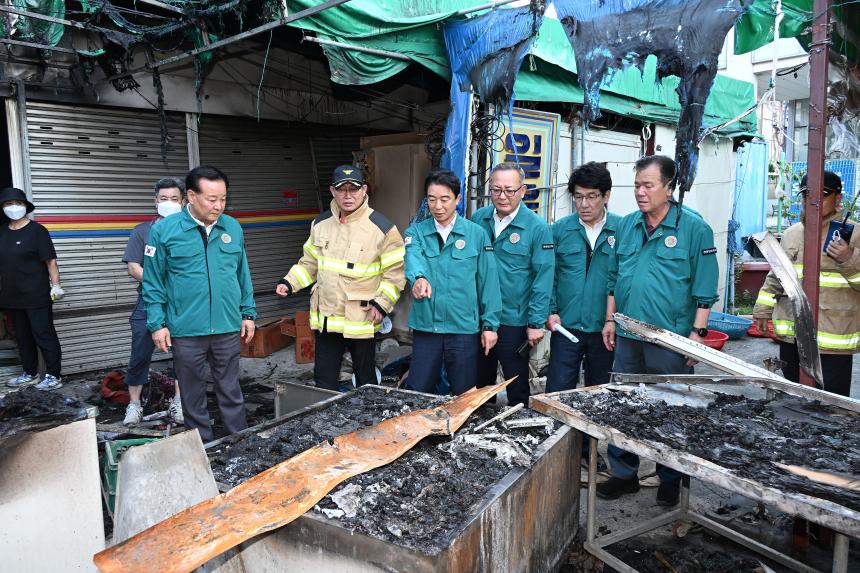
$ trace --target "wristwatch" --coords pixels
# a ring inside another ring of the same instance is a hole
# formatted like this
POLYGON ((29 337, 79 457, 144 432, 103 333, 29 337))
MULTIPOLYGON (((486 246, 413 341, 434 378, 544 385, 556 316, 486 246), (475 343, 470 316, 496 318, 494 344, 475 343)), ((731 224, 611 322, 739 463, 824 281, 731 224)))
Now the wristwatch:
POLYGON ((709 332, 710 331, 706 328, 696 328, 694 325, 693 330, 698 336, 699 336, 703 338, 707 336, 709 332))

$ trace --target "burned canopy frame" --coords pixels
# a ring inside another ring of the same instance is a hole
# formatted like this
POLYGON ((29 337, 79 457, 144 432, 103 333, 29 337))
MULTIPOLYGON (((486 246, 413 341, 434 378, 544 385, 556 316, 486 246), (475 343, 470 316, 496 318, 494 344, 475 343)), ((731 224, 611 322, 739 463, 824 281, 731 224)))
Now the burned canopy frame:
POLYGON ((681 107, 676 143, 675 159, 678 165, 677 185, 681 204, 695 178, 698 160, 698 142, 706 102, 718 70, 718 58, 727 34, 744 12, 744 4, 738 0, 555 0, 555 8, 575 52, 578 80, 585 93, 584 120, 593 121, 599 117, 600 89, 618 70, 634 65, 644 72, 645 62, 650 54, 657 57, 657 82, 671 74, 681 79, 677 91, 681 107))
MULTIPOLYGON (((528 6, 496 10, 470 19, 448 22, 443 28, 444 38, 452 73, 450 102, 451 108, 445 133, 445 153, 442 158, 442 166, 458 175, 465 187, 466 177, 465 159, 471 115, 472 89, 478 94, 483 102, 494 104, 497 113, 510 114, 514 98, 514 84, 524 57, 530 48, 543 20, 544 1, 533 0, 528 6)), ((458 207, 462 214, 465 208, 465 200, 458 207)))

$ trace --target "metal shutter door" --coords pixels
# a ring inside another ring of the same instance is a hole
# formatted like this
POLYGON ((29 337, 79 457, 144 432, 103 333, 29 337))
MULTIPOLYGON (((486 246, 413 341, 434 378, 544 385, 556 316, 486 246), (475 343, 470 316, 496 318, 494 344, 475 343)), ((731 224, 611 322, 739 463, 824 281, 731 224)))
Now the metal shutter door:
POLYGON ((228 196, 228 213, 237 218, 245 230, 246 244, 259 318, 283 316, 308 308, 307 292, 282 300, 273 293, 276 283, 302 255, 302 246, 307 238, 311 222, 318 209, 311 150, 307 128, 272 121, 258 122, 253 119, 203 115, 199 127, 199 149, 202 164, 215 166, 226 173, 230 181, 228 196))
POLYGON ((57 251, 63 286, 68 294, 63 301, 54 305, 56 327, 62 344, 64 373, 117 367, 127 365, 130 349, 130 332, 128 316, 136 298, 136 282, 127 275, 126 266, 121 260, 130 229, 139 222, 154 215, 151 189, 156 179, 165 176, 183 176, 188 166, 186 135, 184 116, 169 115, 169 150, 166 164, 161 161, 159 117, 157 113, 110 108, 27 102, 27 132, 36 220, 48 227, 57 251))

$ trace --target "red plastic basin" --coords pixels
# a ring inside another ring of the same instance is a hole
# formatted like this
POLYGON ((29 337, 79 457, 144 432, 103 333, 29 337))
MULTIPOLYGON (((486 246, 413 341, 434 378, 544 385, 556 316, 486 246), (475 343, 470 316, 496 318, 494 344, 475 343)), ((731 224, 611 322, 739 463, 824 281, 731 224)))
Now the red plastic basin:
POLYGON ((709 330, 708 334, 704 337, 703 343, 708 346, 717 350, 721 350, 729 338, 728 334, 719 331, 713 330, 709 330))

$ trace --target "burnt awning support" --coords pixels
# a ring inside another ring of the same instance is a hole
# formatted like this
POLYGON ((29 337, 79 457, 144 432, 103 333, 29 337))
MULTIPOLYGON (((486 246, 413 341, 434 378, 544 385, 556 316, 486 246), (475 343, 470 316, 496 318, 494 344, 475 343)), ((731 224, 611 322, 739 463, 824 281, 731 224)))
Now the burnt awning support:
MULTIPOLYGON (((819 282, 822 239, 821 210, 827 118, 827 100, 828 66, 830 35, 830 16, 831 0, 814 0, 813 8, 812 39, 809 51, 810 73, 810 93, 808 143, 808 170, 807 174, 808 192, 805 203, 805 210, 803 268, 803 287, 812 308, 813 324, 817 335, 819 307, 819 282)), ((801 369, 800 382, 809 386, 815 386, 815 382, 810 375, 801 369)))

